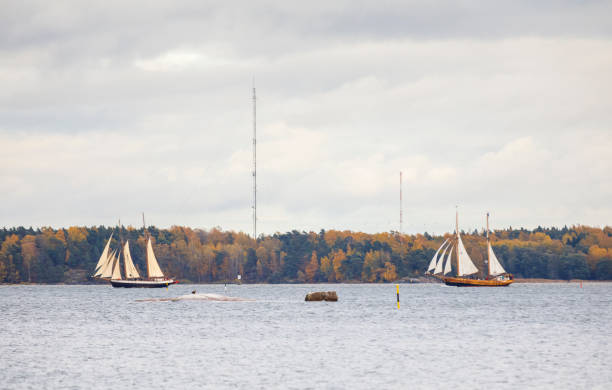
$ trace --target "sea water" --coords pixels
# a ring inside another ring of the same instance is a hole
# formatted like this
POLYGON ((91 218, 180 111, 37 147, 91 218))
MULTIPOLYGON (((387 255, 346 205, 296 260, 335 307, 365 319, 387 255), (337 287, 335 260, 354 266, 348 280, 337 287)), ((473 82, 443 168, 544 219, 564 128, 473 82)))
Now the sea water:
POLYGON ((144 299, 178 297, 192 292, 225 295, 224 285, 176 285, 166 289, 119 289, 104 285, 72 286, 0 286, 0 389, 36 388, 91 389, 132 388, 344 389, 506 388, 612 388, 612 283, 564 284, 517 284, 504 288, 458 288, 435 284, 400 284, 401 309, 397 309, 395 284, 274 285, 230 285, 226 294, 254 301, 179 300, 175 301, 138 301, 144 299), (339 302, 303 302, 307 292, 337 290, 339 302))

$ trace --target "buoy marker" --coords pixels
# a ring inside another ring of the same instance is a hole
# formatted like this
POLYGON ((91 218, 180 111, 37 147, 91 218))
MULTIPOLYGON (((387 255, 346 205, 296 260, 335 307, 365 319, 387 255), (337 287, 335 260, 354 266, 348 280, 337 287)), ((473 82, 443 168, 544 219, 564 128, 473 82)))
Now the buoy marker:
POLYGON ((400 309, 400 305, 399 288, 399 284, 396 284, 396 288, 397 302, 397 308, 400 309))

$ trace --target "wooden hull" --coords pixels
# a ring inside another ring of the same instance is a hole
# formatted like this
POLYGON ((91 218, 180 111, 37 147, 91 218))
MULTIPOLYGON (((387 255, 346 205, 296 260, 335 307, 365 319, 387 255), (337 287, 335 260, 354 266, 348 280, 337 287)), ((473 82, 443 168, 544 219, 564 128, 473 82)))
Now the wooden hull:
POLYGON ((113 287, 134 288, 159 288, 168 287, 169 285, 178 283, 179 282, 172 279, 165 279, 163 280, 110 280, 110 282, 113 287))
POLYGON ((463 287, 499 287, 508 286, 515 281, 511 279, 501 280, 489 280, 471 279, 456 277, 442 277, 442 279, 446 285, 452 286, 463 287))

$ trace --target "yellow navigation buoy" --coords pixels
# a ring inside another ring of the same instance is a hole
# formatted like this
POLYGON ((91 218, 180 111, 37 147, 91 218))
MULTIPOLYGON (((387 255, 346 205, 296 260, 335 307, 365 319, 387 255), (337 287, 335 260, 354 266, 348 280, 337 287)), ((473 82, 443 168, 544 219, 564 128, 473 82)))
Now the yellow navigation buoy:
POLYGON ((399 288, 399 284, 396 284, 397 303, 397 308, 400 309, 400 305, 399 288))

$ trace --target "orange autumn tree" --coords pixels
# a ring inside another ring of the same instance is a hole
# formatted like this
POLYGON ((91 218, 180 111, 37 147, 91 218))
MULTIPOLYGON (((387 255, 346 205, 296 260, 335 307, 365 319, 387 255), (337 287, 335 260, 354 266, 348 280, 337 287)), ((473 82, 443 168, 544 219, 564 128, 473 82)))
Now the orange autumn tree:
POLYGON ((312 253, 310 262, 307 265, 305 269, 305 276, 307 281, 311 282, 315 282, 319 269, 319 264, 316 251, 313 251, 312 253))
MULTIPOLYGON (((362 279, 369 282, 373 282, 380 281, 386 271, 386 263, 392 265, 390 262, 390 254, 385 251, 378 250, 367 252, 364 258, 364 261, 362 275, 362 279)), ((391 273, 389 269, 389 277, 391 273)), ((393 268, 393 274, 395 271, 393 268)))
POLYGON ((321 264, 320 269, 326 281, 330 282, 334 282, 335 280, 335 275, 332 262, 327 256, 324 256, 321 260, 321 264))
POLYGON ((340 281, 344 280, 344 275, 342 271, 343 266, 347 259, 346 253, 341 249, 339 249, 333 253, 331 261, 333 266, 334 278, 336 281, 340 281))
MULTIPOLYGON (((261 235, 256 241, 245 232, 224 231, 219 228, 205 230, 179 226, 163 229, 150 226, 146 229, 152 240, 158 260, 165 273, 186 282, 218 282, 234 280, 239 273, 246 282, 275 283, 301 281, 305 282, 386 281, 421 275, 444 238, 453 234, 436 235, 424 234, 400 235, 395 232, 367 233, 350 231, 292 232, 261 235), (243 278, 247 272, 250 279, 243 278)), ((145 268, 145 236, 142 228, 96 227, 71 227, 63 229, 41 228, 0 228, 0 284, 30 281, 34 283, 52 283, 74 281, 75 276, 84 275, 80 282, 88 282, 87 275, 91 275, 109 236, 114 231, 111 247, 116 250, 126 239, 130 240, 136 265, 143 272, 145 268)), ((492 244, 503 266, 518 277, 555 278, 574 278, 612 280, 612 227, 573 226, 560 228, 504 229, 491 232, 492 244)), ((474 262, 483 269, 486 256, 486 240, 482 232, 473 231, 464 234, 464 243, 474 262)))
POLYGON ((390 262, 385 262, 385 267, 384 272, 382 276, 384 281, 389 282, 395 281, 397 278, 396 268, 395 265, 390 262))
POLYGON ((21 241, 21 248, 23 258, 23 262, 26 272, 26 277, 28 282, 31 282, 31 273, 32 267, 38 255, 38 249, 36 245, 36 237, 33 235, 26 235, 21 241))

